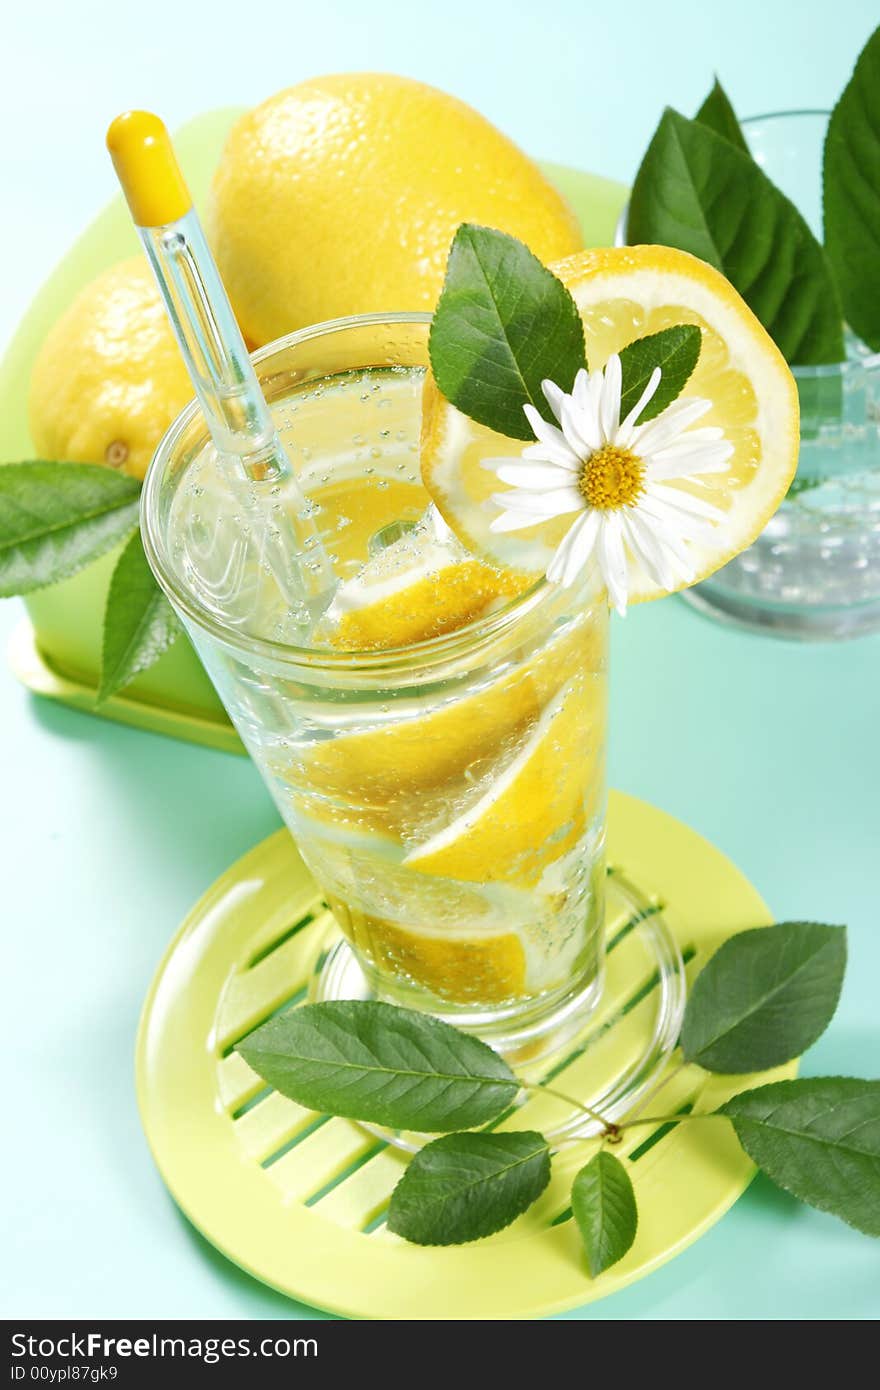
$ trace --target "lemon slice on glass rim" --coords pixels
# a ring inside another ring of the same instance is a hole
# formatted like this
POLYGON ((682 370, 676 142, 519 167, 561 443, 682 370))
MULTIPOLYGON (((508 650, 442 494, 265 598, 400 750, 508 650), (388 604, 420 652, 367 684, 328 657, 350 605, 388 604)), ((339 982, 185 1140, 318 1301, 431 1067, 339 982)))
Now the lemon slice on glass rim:
MULTIPOLYGON (((700 358, 679 400, 700 399, 712 403, 699 420, 700 429, 720 430, 732 450, 725 469, 695 478, 669 478, 663 484, 722 513, 720 521, 683 540, 692 577, 663 585, 636 554, 628 553, 629 602, 653 599, 706 578, 755 540, 786 494, 797 465, 799 409, 796 385, 782 354, 744 301, 719 272, 687 253, 657 245, 582 251, 550 267, 570 292, 582 317, 590 369, 595 371, 634 340, 680 324, 694 324, 702 330, 700 358)), ((471 552, 534 578, 545 573, 559 545, 577 518, 572 514, 550 517, 520 530, 498 530, 491 525, 504 511, 493 499, 506 487, 486 461, 518 458, 528 445, 497 433, 460 412, 442 395, 429 372, 424 386, 421 461, 423 482, 445 521, 471 552)))

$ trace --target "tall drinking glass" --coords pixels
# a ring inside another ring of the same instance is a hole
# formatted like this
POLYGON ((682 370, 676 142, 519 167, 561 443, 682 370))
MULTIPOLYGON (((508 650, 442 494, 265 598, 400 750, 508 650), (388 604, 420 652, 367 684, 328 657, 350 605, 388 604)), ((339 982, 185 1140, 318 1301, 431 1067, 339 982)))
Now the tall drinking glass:
MULTIPOLYGON (((342 588, 328 615, 287 611, 264 556, 267 519, 241 488, 230 486, 194 404, 182 413, 160 445, 145 486, 142 526, 148 560, 192 640, 345 937, 314 986, 318 998, 360 993, 433 1013, 475 1031, 511 1056, 538 1056, 576 1030, 602 991, 607 604, 586 586, 564 591, 543 582, 451 629, 408 644, 398 640, 426 592, 455 578, 468 558, 433 512, 420 480, 418 452, 429 318, 400 314, 335 321, 293 334, 256 354, 257 373, 342 588), (391 649, 348 650, 339 641, 344 603, 383 552, 399 557, 400 574, 373 591, 375 621, 388 614, 391 649)), ((271 503, 279 514, 292 503, 281 485, 271 503)))

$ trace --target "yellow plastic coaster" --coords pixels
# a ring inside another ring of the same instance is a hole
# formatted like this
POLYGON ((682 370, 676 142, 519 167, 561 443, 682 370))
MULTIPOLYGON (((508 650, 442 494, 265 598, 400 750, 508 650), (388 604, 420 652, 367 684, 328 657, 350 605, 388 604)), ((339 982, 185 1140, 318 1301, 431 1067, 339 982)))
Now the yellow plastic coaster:
MULTIPOLYGON (((576 1307, 622 1288, 671 1258, 716 1222, 746 1187, 754 1171, 724 1120, 630 1133, 614 1152, 628 1164, 641 1209, 638 1236, 626 1259, 595 1281, 589 1280, 568 1206, 571 1179, 589 1151, 585 1145, 565 1147, 554 1157, 552 1182, 536 1205, 505 1232, 468 1246, 427 1249, 408 1245, 385 1229, 384 1213, 407 1156, 350 1121, 316 1115, 270 1091, 233 1050, 235 1043, 272 1013, 301 1003, 331 920, 286 831, 279 831, 231 867, 196 905, 169 949, 146 1000, 137 1046, 137 1091, 144 1127, 159 1169, 178 1204, 206 1237, 239 1266, 279 1290, 318 1307, 350 1316, 390 1319, 532 1318, 576 1307)), ((611 1083, 631 1057, 640 1029, 653 1026, 652 978, 639 976, 645 959, 631 950, 639 923, 627 921, 612 890, 616 871, 661 911, 693 973, 728 935, 771 920, 759 895, 728 859, 694 832, 646 803, 612 793, 609 824, 611 902, 607 934, 616 940, 591 1042, 554 1076, 556 1086, 578 1095, 611 1083)), ((713 1078, 695 1068, 678 1069, 650 1108, 711 1110, 752 1078, 713 1078)), ((548 1098, 538 1096, 505 1122, 514 1128, 544 1127, 548 1098)), ((761 1077, 770 1080, 795 1073, 792 1065, 761 1077)))

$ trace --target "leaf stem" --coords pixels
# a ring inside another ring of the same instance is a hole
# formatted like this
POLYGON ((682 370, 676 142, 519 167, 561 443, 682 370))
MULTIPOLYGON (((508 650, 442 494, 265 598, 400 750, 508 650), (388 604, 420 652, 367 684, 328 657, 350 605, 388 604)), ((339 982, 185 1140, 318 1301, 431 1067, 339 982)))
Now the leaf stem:
POLYGON ((705 1112, 686 1112, 661 1116, 648 1116, 636 1118, 622 1122, 618 1128, 621 1132, 635 1127, 649 1125, 676 1124, 683 1121, 698 1120, 710 1118, 727 1118, 714 1111, 705 1112))
POLYGON ((603 1137, 613 1140, 619 1136, 621 1127, 584 1103, 576 1099, 568 1094, 541 1082, 530 1082, 518 1077, 522 1088, 531 1093, 549 1095, 568 1104, 601 1126, 603 1137))

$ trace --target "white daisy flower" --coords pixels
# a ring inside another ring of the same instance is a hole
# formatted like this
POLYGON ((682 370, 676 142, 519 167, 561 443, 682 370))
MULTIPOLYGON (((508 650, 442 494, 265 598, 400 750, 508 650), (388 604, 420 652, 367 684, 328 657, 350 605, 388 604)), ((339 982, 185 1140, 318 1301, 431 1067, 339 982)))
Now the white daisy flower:
POLYGON ((689 553, 689 544, 706 540, 714 527, 725 519, 722 511, 696 495, 670 484, 726 471, 733 447, 718 427, 691 428, 711 407, 711 400, 681 397, 644 425, 637 422, 661 383, 661 368, 655 368, 639 400, 624 419, 620 420, 622 374, 619 355, 613 353, 603 370, 580 370, 569 395, 548 379, 541 386, 559 427, 547 423, 530 403, 523 407, 537 441, 516 458, 486 459, 483 465, 511 488, 491 496, 501 511, 490 526, 496 532, 520 530, 567 514, 577 515, 556 550, 546 572, 549 580, 568 587, 595 556, 612 605, 625 614, 632 561, 639 562, 657 583, 668 590, 693 581, 696 575, 689 553))

